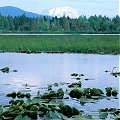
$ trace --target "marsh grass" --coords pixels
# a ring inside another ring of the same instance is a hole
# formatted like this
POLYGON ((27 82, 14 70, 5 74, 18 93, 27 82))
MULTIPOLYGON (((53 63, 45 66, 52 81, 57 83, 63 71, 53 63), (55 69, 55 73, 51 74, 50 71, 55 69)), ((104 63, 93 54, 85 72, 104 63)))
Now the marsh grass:
POLYGON ((11 36, 4 35, 6 36, 0 36, 0 52, 14 52, 33 53, 39 53, 43 52, 54 53, 67 53, 65 52, 74 53, 91 53, 110 54, 120 54, 120 51, 119 46, 120 42, 119 35, 117 36, 112 35, 108 36, 109 35, 100 36, 88 35, 90 36, 74 35, 64 35, 62 36, 58 35, 50 36, 52 35, 32 36, 24 36, 16 35, 18 36, 9 35, 11 36))

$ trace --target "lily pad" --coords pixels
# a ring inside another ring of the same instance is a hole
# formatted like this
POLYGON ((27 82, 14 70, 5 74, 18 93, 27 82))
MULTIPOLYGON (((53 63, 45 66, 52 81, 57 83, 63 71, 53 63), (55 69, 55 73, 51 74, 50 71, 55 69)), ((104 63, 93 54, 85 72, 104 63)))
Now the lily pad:
POLYGON ((40 98, 39 97, 35 97, 32 99, 32 103, 40 103, 40 98))
POLYGON ((15 119, 16 120, 23 120, 22 117, 22 115, 18 115, 15 119))
POLYGON ((55 105, 56 106, 60 104, 63 104, 63 101, 59 99, 60 100, 52 99, 49 103, 49 105, 55 105))
POLYGON ((76 115, 75 117, 74 115, 74 120, 93 120, 92 116, 90 115, 76 115))
POLYGON ((8 67, 3 67, 5 68, 1 68, 0 70, 4 73, 9 73, 10 68, 8 67))
POLYGON ((114 76, 120 76, 120 72, 112 72, 111 74, 114 76))
POLYGON ((96 103, 98 101, 95 99, 91 99, 83 97, 80 98, 80 103, 84 103, 82 104, 89 103, 96 103))
POLYGON ((49 111, 51 119, 55 120, 56 119, 61 119, 61 117, 57 111, 55 112, 50 111, 50 113, 49 111))
POLYGON ((106 112, 100 112, 99 117, 101 119, 106 119, 108 115, 108 113, 106 112))
POLYGON ((33 103, 31 99, 29 97, 26 102, 27 105, 28 103, 28 105, 33 103))

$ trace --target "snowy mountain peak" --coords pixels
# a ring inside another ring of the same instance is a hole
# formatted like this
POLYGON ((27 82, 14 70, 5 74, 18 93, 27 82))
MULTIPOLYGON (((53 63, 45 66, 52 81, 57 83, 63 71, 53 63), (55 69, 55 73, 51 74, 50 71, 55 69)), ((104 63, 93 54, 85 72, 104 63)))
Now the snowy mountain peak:
POLYGON ((66 7, 58 7, 51 9, 48 11, 48 15, 55 17, 56 15, 58 18, 60 17, 67 16, 65 17, 69 16, 71 18, 78 18, 79 16, 79 14, 78 14, 77 10, 74 9, 68 6, 64 6, 66 7))

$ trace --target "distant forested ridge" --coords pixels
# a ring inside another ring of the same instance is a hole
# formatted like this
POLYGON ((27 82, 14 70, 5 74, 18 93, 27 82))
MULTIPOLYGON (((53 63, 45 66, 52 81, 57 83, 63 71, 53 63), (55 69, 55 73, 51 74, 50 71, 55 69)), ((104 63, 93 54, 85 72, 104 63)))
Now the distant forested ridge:
POLYGON ((55 17, 51 18, 44 17, 38 18, 34 18, 26 17, 24 13, 22 16, 11 17, 13 16, 4 16, 0 14, 0 32, 32 32, 36 33, 39 32, 43 32, 50 33, 48 32, 66 33, 102 33, 120 33, 120 18, 118 15, 113 18, 111 18, 104 16, 91 16, 88 18, 85 16, 80 16, 80 17, 76 19, 72 19, 68 17, 62 16, 64 17, 59 18, 55 17))

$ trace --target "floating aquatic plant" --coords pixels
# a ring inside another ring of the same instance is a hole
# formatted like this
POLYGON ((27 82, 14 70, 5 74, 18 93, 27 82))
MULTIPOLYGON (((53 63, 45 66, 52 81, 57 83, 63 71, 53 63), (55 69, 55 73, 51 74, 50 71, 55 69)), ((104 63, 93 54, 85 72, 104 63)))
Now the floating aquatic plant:
POLYGON ((83 95, 84 91, 80 89, 74 88, 76 89, 71 90, 69 94, 71 96, 69 97, 75 98, 79 98, 83 95))
POLYGON ((8 67, 3 67, 5 68, 1 68, 0 70, 4 73, 9 73, 10 68, 8 67))
POLYGON ((76 87, 81 87, 82 83, 80 81, 78 82, 72 83, 69 85, 68 86, 69 88, 76 87))

